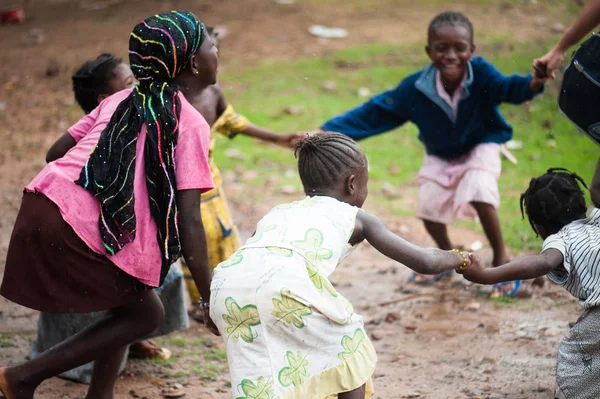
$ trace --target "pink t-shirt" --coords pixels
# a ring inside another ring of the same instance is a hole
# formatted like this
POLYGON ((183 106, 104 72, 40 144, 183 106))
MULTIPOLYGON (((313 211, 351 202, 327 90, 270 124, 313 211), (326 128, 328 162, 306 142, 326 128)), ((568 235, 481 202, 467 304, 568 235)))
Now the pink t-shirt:
POLYGON ((436 89, 439 96, 450 106, 452 110, 454 115, 456 115, 461 95, 464 90, 464 83, 467 77, 466 73, 461 83, 455 90, 451 97, 447 92, 444 87, 441 78, 441 74, 438 69, 436 72, 436 89))
MULTIPOLYGON (((81 187, 73 182, 79 178, 81 170, 119 103, 130 94, 131 88, 117 93, 106 99, 93 111, 67 130, 77 143, 61 158, 48 164, 26 187, 26 191, 42 193, 58 206, 64 219, 84 242, 95 252, 106 256, 119 268, 150 286, 158 286, 160 278, 161 254, 157 239, 157 229, 150 212, 149 199, 145 180, 144 149, 146 126, 142 128, 136 146, 137 155, 136 160, 134 185, 136 224, 136 238, 113 257, 107 254, 102 243, 98 223, 100 210, 98 200, 81 187)), ((208 163, 208 152, 210 136, 210 128, 202 116, 180 93, 181 107, 178 142, 175 151, 175 171, 178 190, 192 189, 209 190, 214 187, 208 163)))

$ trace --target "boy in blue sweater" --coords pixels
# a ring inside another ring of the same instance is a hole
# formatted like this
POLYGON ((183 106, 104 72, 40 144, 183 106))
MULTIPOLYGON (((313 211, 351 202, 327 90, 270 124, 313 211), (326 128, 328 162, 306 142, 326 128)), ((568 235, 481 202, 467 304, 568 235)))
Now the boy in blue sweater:
MULTIPOLYGON (((472 58, 475 49, 472 23, 462 14, 455 12, 445 12, 435 17, 429 25, 426 51, 432 62, 429 66, 407 77, 395 88, 380 94, 358 107, 325 123, 321 130, 340 132, 358 140, 389 131, 409 121, 417 125, 420 139, 425 146, 427 154, 419 174, 418 217, 422 219, 428 232, 441 250, 453 249, 445 226, 457 218, 470 219, 479 218, 494 253, 492 264, 498 266, 508 261, 497 212, 500 200, 497 182, 501 171, 500 153, 504 143, 512 138, 513 130, 499 113, 498 105, 505 102, 517 104, 530 100, 542 91, 546 79, 535 76, 504 76, 492 65, 481 57, 472 58)), ((496 293, 515 293, 519 285, 515 283, 496 293)), ((417 282, 429 282, 425 276, 415 275, 411 279, 417 282)))

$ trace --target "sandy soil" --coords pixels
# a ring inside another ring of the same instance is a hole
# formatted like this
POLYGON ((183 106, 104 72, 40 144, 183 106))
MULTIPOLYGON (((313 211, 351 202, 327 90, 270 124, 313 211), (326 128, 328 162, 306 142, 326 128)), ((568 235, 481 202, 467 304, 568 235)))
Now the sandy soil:
MULTIPOLYGON (((174 8, 190 9, 210 24, 227 28, 226 49, 222 54, 222 68, 251 63, 263 57, 286 59, 315 56, 353 44, 379 42, 401 44, 422 40, 425 27, 438 8, 410 8, 407 1, 376 0, 376 6, 368 7, 362 1, 298 1, 292 5, 282 5, 270 0, 230 0, 226 2, 191 1, 124 0, 93 11, 103 1, 34 0, 27 23, 17 26, 0 26, 0 182, 0 260, 4 258, 23 186, 43 167, 46 148, 81 114, 73 104, 70 88, 70 74, 76 65, 104 50, 125 55, 130 27, 148 14, 174 8), (317 39, 306 33, 311 24, 335 25, 349 29, 350 37, 340 41, 317 39), (55 68, 56 76, 48 77, 46 71, 55 68)), ((511 303, 492 301, 456 276, 452 282, 438 287, 417 287, 407 282, 410 270, 383 257, 367 245, 362 245, 335 274, 332 280, 363 314, 380 358, 375 377, 378 398, 552 398, 556 345, 580 312, 576 303, 564 291, 548 285, 530 298, 511 303)), ((117 398, 160 398, 162 389, 175 382, 184 385, 189 398, 227 398, 238 389, 229 385, 226 365, 222 357, 220 338, 210 336, 199 324, 163 340, 175 354, 172 362, 130 361, 117 386, 117 398)), ((566 22, 561 8, 546 12, 532 1, 518 7, 508 4, 455 6, 467 12, 476 26, 491 34, 512 36, 515 40, 535 39, 548 35, 551 23, 566 22)), ((37 313, 0 299, 0 365, 20 363, 27 355, 29 345, 34 338, 37 313)), ((233 209, 242 231, 248 236, 257 220, 273 205, 292 198, 276 194, 266 200, 249 186, 238 189, 244 182, 229 182, 233 209)), ((70 399, 85 397, 85 386, 53 378, 41 386, 36 397, 70 399)), ((432 245, 418 219, 387 217, 385 211, 378 209, 391 227, 416 244, 432 245)), ((467 244, 484 238, 464 229, 450 230, 458 242, 467 244)), ((481 256, 489 257, 489 250, 484 247, 481 256)))

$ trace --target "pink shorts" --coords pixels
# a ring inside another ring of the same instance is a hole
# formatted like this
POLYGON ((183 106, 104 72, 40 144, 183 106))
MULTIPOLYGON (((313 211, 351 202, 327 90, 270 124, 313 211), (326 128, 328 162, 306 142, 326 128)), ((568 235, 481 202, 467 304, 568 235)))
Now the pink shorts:
POLYGON ((501 171, 500 145, 493 143, 479 144, 469 154, 457 159, 448 161, 432 155, 426 155, 418 177, 419 185, 417 217, 430 221, 447 224, 452 222, 456 219, 477 219, 477 214, 470 202, 483 202, 498 208, 500 203, 498 181, 501 171))

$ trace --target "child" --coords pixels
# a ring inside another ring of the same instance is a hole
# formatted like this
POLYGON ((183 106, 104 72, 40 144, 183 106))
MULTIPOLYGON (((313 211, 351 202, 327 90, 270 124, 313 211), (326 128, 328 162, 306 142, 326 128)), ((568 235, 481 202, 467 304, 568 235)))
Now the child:
MULTIPOLYGON (((77 102, 86 114, 92 112, 103 99, 119 91, 134 87, 135 79, 131 70, 121 59, 112 54, 102 54, 95 59, 85 62, 75 73, 72 78, 74 95, 77 102)), ((30 355, 33 358, 73 335, 104 316, 105 312, 86 314, 62 314, 41 312, 38 322, 38 335, 31 347, 30 355)), ((152 336, 165 335, 189 326, 189 320, 185 311, 185 302, 182 271, 175 263, 171 268, 165 282, 157 291, 166 311, 165 324, 154 332, 152 336)), ((166 358, 170 357, 170 351, 157 345, 154 341, 148 339, 131 344, 129 348, 129 356, 139 358, 166 358)), ((90 384, 93 365, 90 363, 62 374, 61 376, 75 381, 90 384)), ((51 162, 64 156, 55 148, 47 154, 47 161, 51 162)), ((126 363, 125 358, 121 366, 121 372, 126 363)))
MULTIPOLYGON (((440 249, 452 249, 446 226, 457 218, 479 218, 494 253, 492 264, 496 266, 507 262, 508 258, 501 232, 497 211, 500 201, 497 182, 501 169, 500 151, 502 144, 511 139, 512 129, 498 112, 498 105, 503 102, 520 103, 530 100, 541 91, 545 79, 529 76, 504 76, 492 65, 481 57, 471 58, 475 49, 472 23, 462 14, 455 12, 444 12, 433 19, 429 26, 426 51, 432 62, 429 66, 403 80, 396 88, 375 96, 369 101, 345 114, 328 120, 321 129, 340 132, 358 140, 391 130, 410 120, 419 127, 419 138, 425 146, 427 154, 419 174, 418 217, 423 219, 425 227, 440 249)), ((432 282, 422 276, 412 276, 416 282, 432 282)))
MULTIPOLYGON (((292 147, 294 142, 302 135, 294 134, 278 134, 264 128, 252 124, 243 116, 236 113, 231 104, 227 103, 219 85, 216 84, 207 88, 192 100, 192 104, 203 116, 211 127, 211 138, 209 150, 209 163, 215 187, 214 189, 202 195, 201 212, 205 228, 209 253, 209 266, 213 268, 234 253, 241 246, 237 229, 233 222, 222 186, 221 174, 212 156, 218 132, 232 140, 237 134, 241 134, 278 144, 285 147, 292 147)), ((188 270, 184 263, 184 270, 188 291, 193 304, 199 300, 200 296, 188 270)), ((194 307, 190 312, 190 316, 202 323, 202 313, 194 307)), ((209 26, 208 31, 217 47, 218 45, 217 36, 209 26)))
MULTIPOLYGON (((600 209, 594 208, 587 219, 584 195, 578 184, 585 185, 580 177, 563 169, 550 169, 547 173, 537 178, 532 179, 527 190, 521 197, 521 208, 525 212, 534 231, 544 239, 541 254, 521 258, 499 267, 486 269, 474 258, 472 266, 464 272, 464 278, 477 283, 488 284, 521 279, 530 279, 545 275, 552 281, 561 285, 574 296, 579 299, 584 311, 580 318, 560 344, 558 350, 556 398, 600 398, 600 384, 598 378, 600 371, 600 306, 600 286, 598 274, 600 255, 600 209)), ((597 205, 600 201, 599 193, 592 191, 593 202, 597 205)), ((597 173, 592 184, 597 186, 600 182, 600 177, 597 173)))
POLYGON ((224 339, 235 397, 259 391, 266 397, 293 399, 315 398, 322 399, 337 394, 340 399, 370 398, 373 392, 370 378, 375 368, 376 355, 365 331, 361 316, 354 312, 352 304, 333 288, 328 277, 355 246, 365 239, 383 254, 421 273, 434 274, 466 265, 469 259, 458 250, 448 251, 418 247, 393 234, 378 218, 360 210, 367 196, 367 160, 362 150, 351 138, 338 133, 327 132, 304 138, 296 147, 299 173, 307 198, 275 207, 258 223, 255 234, 233 255, 215 268, 211 288, 211 316, 224 339))

